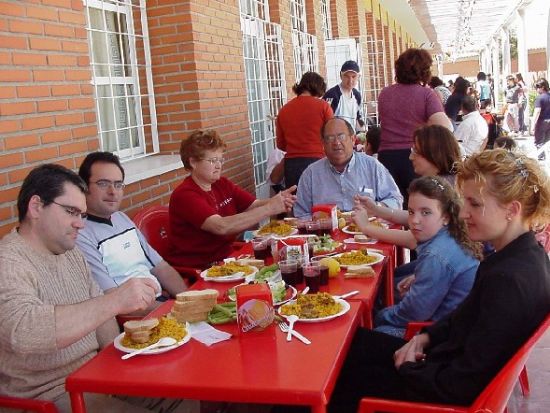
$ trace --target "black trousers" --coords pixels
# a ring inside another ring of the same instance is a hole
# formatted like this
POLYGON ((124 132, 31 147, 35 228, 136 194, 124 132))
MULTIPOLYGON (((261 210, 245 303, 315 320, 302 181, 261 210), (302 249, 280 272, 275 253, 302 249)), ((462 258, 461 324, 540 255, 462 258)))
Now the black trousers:
POLYGON ((288 188, 292 187, 294 185, 298 185, 299 179, 304 170, 311 164, 320 159, 318 158, 301 157, 299 158, 285 158, 284 167, 285 183, 285 187, 288 188))
POLYGON ((414 169, 409 158, 410 154, 410 149, 402 149, 398 150, 386 150, 378 153, 378 159, 388 170, 392 176, 404 198, 404 209, 407 209, 408 201, 408 187, 411 181, 417 177, 414 172, 414 169))

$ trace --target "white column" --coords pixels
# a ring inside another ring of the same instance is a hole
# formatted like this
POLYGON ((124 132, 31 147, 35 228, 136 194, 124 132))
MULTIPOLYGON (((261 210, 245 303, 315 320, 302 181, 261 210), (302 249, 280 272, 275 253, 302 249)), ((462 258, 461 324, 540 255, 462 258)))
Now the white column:
POLYGON ((500 108, 502 99, 501 92, 501 79, 499 59, 500 46, 498 38, 494 38, 491 43, 492 55, 492 64, 494 89, 495 101, 494 105, 495 109, 500 108))
POLYGON ((518 10, 517 29, 518 51, 517 49, 518 57, 518 72, 522 74, 525 82, 530 82, 529 76, 527 75, 529 71, 528 64, 528 51, 526 41, 525 11, 525 9, 521 8, 518 10))
POLYGON ((509 35, 507 30, 503 29, 500 36, 501 38, 501 49, 503 58, 502 59, 503 63, 502 68, 502 73, 504 80, 507 75, 511 74, 511 63, 510 46, 509 35))
POLYGON ((550 6, 549 8, 548 18, 547 31, 547 37, 546 50, 547 70, 547 74, 546 79, 550 79, 550 6))

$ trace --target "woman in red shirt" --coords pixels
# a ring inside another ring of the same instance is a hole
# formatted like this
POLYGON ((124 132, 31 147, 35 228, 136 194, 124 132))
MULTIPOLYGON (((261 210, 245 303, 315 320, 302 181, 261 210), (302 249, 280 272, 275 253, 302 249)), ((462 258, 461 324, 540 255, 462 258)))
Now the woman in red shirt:
POLYGON ((327 120, 333 117, 333 111, 329 104, 321 98, 326 90, 326 83, 322 76, 314 72, 306 72, 302 77, 299 84, 293 85, 293 90, 297 97, 291 100, 281 108, 277 117, 276 125, 277 147, 286 152, 284 160, 285 182, 287 188, 297 184, 302 173, 308 165, 324 157, 324 152, 320 132, 323 125, 327 120))
POLYGON ((231 245, 239 233, 257 224, 264 219, 292 209, 296 196, 290 194, 297 188, 291 187, 269 199, 259 200, 226 178, 221 176, 222 166, 225 160, 223 156, 226 145, 215 130, 197 130, 181 142, 180 155, 184 166, 190 173, 171 195, 169 206, 170 224, 170 253, 166 258, 169 264, 199 268, 207 268, 210 263, 224 259, 232 252, 231 245))

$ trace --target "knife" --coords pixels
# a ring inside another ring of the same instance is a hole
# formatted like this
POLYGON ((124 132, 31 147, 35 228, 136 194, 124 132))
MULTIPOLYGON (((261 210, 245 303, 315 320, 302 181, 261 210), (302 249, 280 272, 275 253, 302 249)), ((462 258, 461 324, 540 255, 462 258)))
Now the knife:
POLYGON ((305 337, 295 330, 293 329, 291 333, 292 335, 301 341, 305 344, 309 345, 310 343, 311 345, 311 341, 305 337))

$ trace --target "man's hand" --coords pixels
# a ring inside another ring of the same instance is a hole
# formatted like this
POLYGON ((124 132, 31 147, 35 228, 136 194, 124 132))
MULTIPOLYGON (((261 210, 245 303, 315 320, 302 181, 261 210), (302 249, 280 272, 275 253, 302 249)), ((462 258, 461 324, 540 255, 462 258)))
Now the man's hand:
POLYGON ((397 284, 397 288, 401 299, 405 296, 405 295, 410 289, 415 279, 415 274, 408 276, 403 279, 397 284))
POLYGON ((119 307, 118 314, 127 314, 147 309, 155 300, 156 294, 156 285, 153 280, 146 278, 132 278, 121 285, 114 290, 112 296, 116 297, 117 302, 119 307))
POLYGON ((405 362, 415 362, 424 361, 427 355, 424 353, 424 349, 429 343, 429 338, 428 334, 425 333, 415 336, 407 343, 402 347, 394 353, 394 364, 397 370, 405 362))

